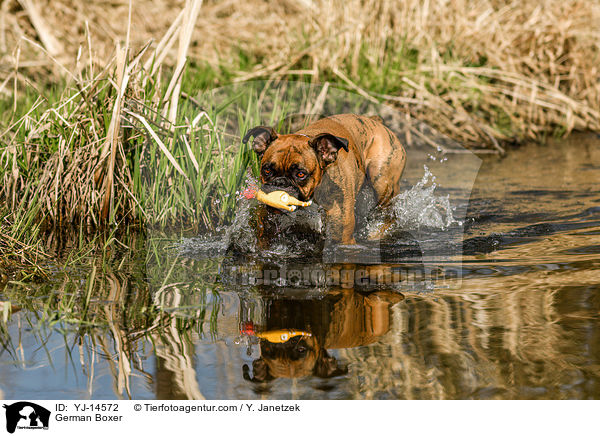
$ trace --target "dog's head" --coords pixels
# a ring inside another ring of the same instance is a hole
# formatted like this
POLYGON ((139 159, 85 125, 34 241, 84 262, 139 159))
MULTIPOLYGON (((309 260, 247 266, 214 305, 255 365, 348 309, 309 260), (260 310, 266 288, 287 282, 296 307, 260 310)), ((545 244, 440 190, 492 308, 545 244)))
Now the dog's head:
POLYGON ((330 356, 325 349, 320 346, 314 337, 295 337, 284 343, 271 343, 261 339, 261 357, 253 362, 253 376, 250 377, 248 365, 243 366, 244 379, 256 382, 263 382, 278 378, 296 378, 311 375, 323 378, 328 378, 346 374, 348 370, 347 366, 340 365, 334 357, 330 356))
POLYGON ((308 136, 301 134, 295 134, 279 135, 272 127, 257 126, 247 132, 243 139, 244 144, 253 136, 252 147, 261 160, 261 176, 262 190, 267 193, 278 190, 282 190, 302 201, 311 200, 316 187, 320 184, 326 167, 336 161, 340 149, 348 150, 348 140, 329 133, 321 133, 315 136, 308 136))

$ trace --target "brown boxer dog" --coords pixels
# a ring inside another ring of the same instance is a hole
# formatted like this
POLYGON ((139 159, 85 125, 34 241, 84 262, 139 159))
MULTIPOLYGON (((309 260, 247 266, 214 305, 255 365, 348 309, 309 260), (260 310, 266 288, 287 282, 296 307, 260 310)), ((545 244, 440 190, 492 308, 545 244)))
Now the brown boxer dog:
POLYGON ((262 126, 255 127, 248 131, 243 139, 244 144, 254 136, 252 147, 261 160, 261 189, 266 193, 277 190, 282 190, 303 201, 313 200, 324 208, 327 214, 328 237, 346 244, 355 244, 355 204, 358 193, 365 182, 370 183, 376 193, 378 206, 386 206, 399 190, 399 181, 405 166, 406 154, 402 145, 393 132, 383 125, 379 117, 368 117, 351 114, 340 114, 321 119, 292 134, 279 135, 273 128, 262 126))

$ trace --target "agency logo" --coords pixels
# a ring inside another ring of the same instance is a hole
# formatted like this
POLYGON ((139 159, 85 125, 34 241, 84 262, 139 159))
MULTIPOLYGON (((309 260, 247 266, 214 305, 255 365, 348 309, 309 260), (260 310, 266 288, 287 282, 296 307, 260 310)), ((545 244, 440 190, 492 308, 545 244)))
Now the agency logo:
POLYGON ((48 429, 51 412, 43 407, 31 402, 21 401, 23 402, 17 402, 10 405, 2 405, 6 410, 6 428, 9 433, 14 433, 16 429, 48 429))

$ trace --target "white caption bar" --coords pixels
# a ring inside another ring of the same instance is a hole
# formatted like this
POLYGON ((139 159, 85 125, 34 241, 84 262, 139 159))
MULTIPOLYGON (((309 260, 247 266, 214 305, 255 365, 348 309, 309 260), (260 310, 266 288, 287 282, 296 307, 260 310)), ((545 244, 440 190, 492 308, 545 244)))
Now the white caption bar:
POLYGON ((162 435, 182 431, 201 434, 214 430, 238 430, 245 433, 252 431, 261 435, 305 435, 312 432, 322 434, 327 431, 339 433, 374 435, 392 430, 403 433, 472 435, 541 434, 547 435, 588 434, 592 430, 596 431, 598 401, 246 401, 162 401, 156 400, 96 401, 0 400, 5 412, 0 420, 0 434, 39 435, 124 434, 162 435))

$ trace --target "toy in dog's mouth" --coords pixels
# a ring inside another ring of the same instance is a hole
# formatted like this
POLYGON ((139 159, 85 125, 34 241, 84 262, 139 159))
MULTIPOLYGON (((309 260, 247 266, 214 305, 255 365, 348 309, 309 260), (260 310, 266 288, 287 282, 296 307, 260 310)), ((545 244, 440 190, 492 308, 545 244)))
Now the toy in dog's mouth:
POLYGON ((297 206, 307 207, 311 205, 313 201, 304 202, 297 199, 284 191, 273 191, 267 194, 261 190, 251 190, 247 189, 244 193, 245 198, 255 198, 259 201, 267 205, 278 209, 290 211, 290 212, 296 210, 297 206))

